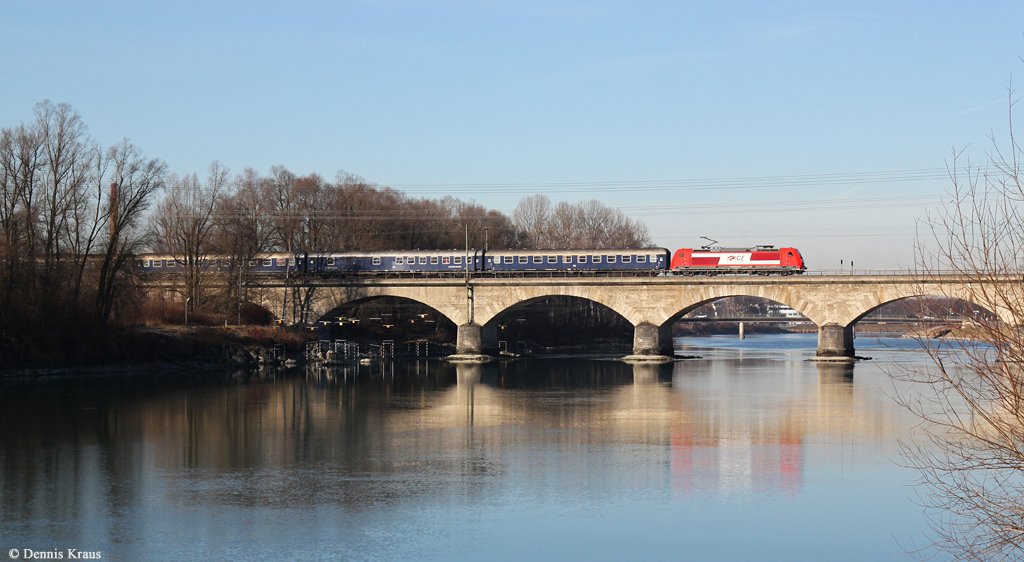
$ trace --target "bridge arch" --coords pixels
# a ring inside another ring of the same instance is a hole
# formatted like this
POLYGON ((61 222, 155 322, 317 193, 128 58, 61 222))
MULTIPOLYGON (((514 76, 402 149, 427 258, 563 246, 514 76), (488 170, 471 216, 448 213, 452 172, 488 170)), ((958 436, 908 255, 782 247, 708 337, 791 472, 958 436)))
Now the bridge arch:
POLYGON ((725 299, 737 297, 751 297, 760 299, 768 302, 787 306, 807 316, 805 310, 801 310, 798 301, 790 302, 786 302, 757 294, 729 294, 724 296, 708 298, 689 304, 672 314, 665 322, 671 324, 676 322, 688 314, 706 305, 725 299))
POLYGON ((386 296, 369 296, 348 302, 331 309, 316 321, 334 338, 350 340, 360 340, 364 339, 401 341, 429 341, 437 343, 453 343, 457 327, 445 316, 427 305, 404 297, 386 296))
POLYGON ((564 344, 579 343, 580 336, 589 334, 610 339, 621 339, 625 344, 632 336, 633 324, 619 312, 595 300, 569 295, 556 294, 532 297, 520 301, 493 315, 482 327, 485 348, 493 348, 495 343, 504 340, 508 342, 513 338, 520 341, 525 336, 535 340, 539 344, 564 344))
POLYGON ((477 287, 475 292, 484 298, 477 301, 474 312, 474 321, 481 325, 486 325, 503 313, 512 308, 537 299, 557 296, 574 297, 598 303, 615 312, 635 325, 637 319, 643 316, 632 302, 628 295, 606 290, 599 285, 580 285, 554 284, 550 285, 513 285, 494 287, 477 287))
POLYGON ((440 315, 458 325, 464 322, 466 315, 464 290, 461 295, 462 303, 458 302, 457 296, 448 291, 428 290, 424 287, 381 286, 341 287, 326 287, 321 289, 311 305, 311 309, 320 317, 333 310, 385 297, 394 297, 411 300, 434 310, 440 315))
POLYGON ((884 306, 912 299, 937 298, 947 299, 953 303, 965 303, 975 307, 979 310, 992 315, 1008 325, 1016 324, 1011 313, 1002 315, 979 301, 990 299, 978 299, 978 295, 968 290, 949 290, 950 288, 940 291, 929 292, 929 289, 938 289, 934 287, 927 287, 922 290, 909 292, 920 294, 910 294, 906 296, 890 295, 888 299, 880 299, 878 304, 862 311, 852 320, 851 325, 861 320, 871 313, 884 306))

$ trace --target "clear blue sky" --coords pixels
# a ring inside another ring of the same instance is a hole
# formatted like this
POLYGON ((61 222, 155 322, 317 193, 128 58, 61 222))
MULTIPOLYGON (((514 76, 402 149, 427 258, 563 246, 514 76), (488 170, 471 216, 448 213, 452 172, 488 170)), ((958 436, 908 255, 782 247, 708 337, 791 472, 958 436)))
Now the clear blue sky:
POLYGON ((4 1, 0 9, 0 127, 31 119, 33 105, 44 99, 73 104, 99 141, 107 146, 126 136, 179 173, 203 172, 214 159, 237 172, 248 166, 263 172, 279 163, 300 174, 315 172, 330 178, 341 169, 414 194, 437 196, 446 193, 509 211, 522 195, 541 191, 556 201, 597 198, 647 222, 657 243, 672 248, 699 245, 704 235, 733 246, 764 243, 801 247, 811 267, 829 268, 854 259, 857 267, 892 268, 911 264, 914 222, 950 185, 941 178, 870 182, 861 173, 944 168, 952 149, 965 147, 975 163, 984 160, 990 132, 1005 139, 1008 89, 1012 72, 1024 76, 1024 2, 716 2, 532 1, 257 2, 4 1), (721 179, 771 177, 787 181, 758 180, 715 190, 721 179), (793 176, 839 174, 844 182, 793 181, 793 176))

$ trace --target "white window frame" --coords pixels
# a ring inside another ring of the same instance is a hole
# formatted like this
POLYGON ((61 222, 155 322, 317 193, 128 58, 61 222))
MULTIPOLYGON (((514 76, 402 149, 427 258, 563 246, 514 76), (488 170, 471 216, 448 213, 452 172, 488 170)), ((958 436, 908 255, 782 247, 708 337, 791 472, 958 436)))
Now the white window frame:
POLYGON ((377 256, 379 257, 372 257, 372 265, 377 266, 381 265, 381 257, 377 256))

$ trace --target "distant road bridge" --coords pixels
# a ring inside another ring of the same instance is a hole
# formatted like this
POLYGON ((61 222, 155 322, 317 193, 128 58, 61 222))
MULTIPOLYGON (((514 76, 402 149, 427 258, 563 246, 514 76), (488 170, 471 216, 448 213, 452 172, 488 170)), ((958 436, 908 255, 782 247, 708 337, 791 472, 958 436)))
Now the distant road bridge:
MULTIPOLYGON (((929 277, 926 282, 912 275, 881 275, 721 276, 708 277, 662 276, 532 276, 504 277, 489 275, 444 278, 367 276, 291 279, 266 279, 261 282, 262 303, 274 312, 289 309, 283 304, 288 287, 302 286, 315 289, 309 308, 317 318, 339 307, 381 297, 402 297, 427 305, 458 325, 457 354, 477 354, 497 349, 498 316, 509 308, 540 298, 559 295, 575 297, 597 302, 617 312, 634 326, 633 350, 636 355, 672 355, 671 325, 700 306, 725 297, 744 296, 761 297, 793 308, 815 324, 819 330, 817 353, 819 357, 854 357, 853 325, 881 305, 907 297, 935 295, 957 298, 983 306, 980 296, 1002 282, 1020 284, 1020 279, 988 277, 981 279, 950 275, 929 277)), ((1018 323, 1008 309, 990 310, 1010 326, 1018 323)))

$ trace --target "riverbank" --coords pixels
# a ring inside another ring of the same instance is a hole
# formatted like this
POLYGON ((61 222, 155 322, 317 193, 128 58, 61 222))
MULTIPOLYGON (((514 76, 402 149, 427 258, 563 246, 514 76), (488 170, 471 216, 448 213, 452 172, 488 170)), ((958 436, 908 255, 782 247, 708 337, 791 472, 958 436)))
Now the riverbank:
POLYGON ((182 371, 192 371, 233 366, 253 366, 263 363, 299 357, 304 353, 306 342, 317 338, 311 334, 295 329, 255 326, 227 327, 196 327, 165 326, 161 327, 137 327, 112 330, 97 339, 93 347, 88 349, 68 349, 60 356, 0 365, 0 380, 49 380, 73 377, 89 378, 102 375, 115 376, 132 376, 139 374, 150 376, 160 376, 182 371))
POLYGON ((902 337, 907 338, 930 339, 943 339, 973 341, 984 341, 992 338, 991 334, 986 334, 984 330, 978 326, 940 326, 934 328, 908 331, 902 337))

